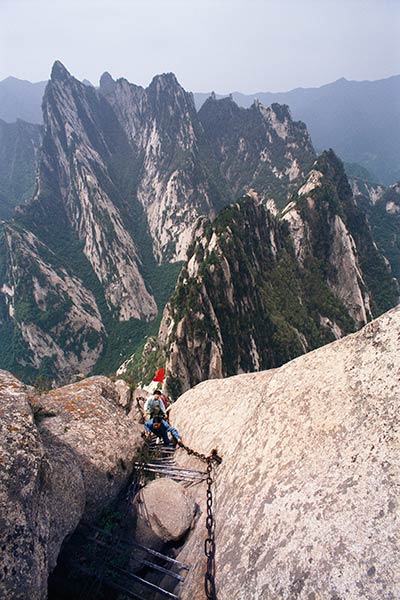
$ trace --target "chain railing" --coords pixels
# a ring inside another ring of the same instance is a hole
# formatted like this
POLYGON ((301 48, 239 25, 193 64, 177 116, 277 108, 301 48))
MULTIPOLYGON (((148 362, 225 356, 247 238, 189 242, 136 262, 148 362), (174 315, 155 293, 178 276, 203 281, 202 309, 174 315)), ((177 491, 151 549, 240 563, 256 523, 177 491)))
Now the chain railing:
POLYGON ((217 449, 213 449, 209 457, 192 449, 181 442, 177 444, 184 449, 189 455, 193 455, 207 463, 207 498, 206 502, 207 512, 206 521, 207 537, 205 540, 204 549, 207 560, 207 564, 204 583, 205 587, 205 592, 207 600, 217 600, 215 585, 215 522, 213 514, 212 477, 212 471, 215 464, 221 464, 222 458, 217 454, 217 449))
MULTIPOLYGON (((217 600, 215 585, 215 522, 213 514, 212 477, 212 471, 215 464, 221 464, 222 459, 218 454, 217 449, 213 449, 209 456, 191 449, 181 441, 176 444, 186 451, 188 455, 193 456, 207 463, 207 497, 206 502, 207 512, 206 521, 207 537, 205 540, 204 549, 207 560, 207 564, 204 583, 205 587, 205 592, 207 600, 217 600)), ((142 415, 144 415, 138 399, 136 404, 142 415)))

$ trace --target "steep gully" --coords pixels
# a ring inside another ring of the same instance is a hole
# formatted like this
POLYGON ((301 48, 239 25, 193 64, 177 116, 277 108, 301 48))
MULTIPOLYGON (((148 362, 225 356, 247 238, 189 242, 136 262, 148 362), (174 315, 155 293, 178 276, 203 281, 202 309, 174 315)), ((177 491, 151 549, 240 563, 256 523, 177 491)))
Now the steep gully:
MULTIPOLYGON (((205 470, 181 468, 175 462, 175 446, 165 447, 156 435, 145 439, 140 459, 136 461, 132 480, 127 489, 116 502, 115 511, 95 524, 83 520, 71 537, 64 545, 55 569, 49 579, 48 600, 94 600, 100 597, 109 599, 132 598, 136 600, 147 600, 162 599, 179 600, 179 591, 184 584, 186 575, 191 566, 172 557, 177 553, 171 544, 165 544, 160 552, 151 547, 140 544, 129 536, 132 526, 132 507, 150 527, 145 501, 140 496, 140 492, 151 479, 166 478, 178 482, 186 488, 207 481, 205 528, 206 526, 205 554, 207 563, 204 579, 204 597, 208 600, 216 600, 215 581, 215 553, 214 524, 212 505, 213 468, 223 461, 214 448, 208 457, 190 448, 182 442, 177 443, 190 456, 194 456, 207 465, 205 470)), ((139 400, 137 400, 138 411, 143 415, 139 400)))

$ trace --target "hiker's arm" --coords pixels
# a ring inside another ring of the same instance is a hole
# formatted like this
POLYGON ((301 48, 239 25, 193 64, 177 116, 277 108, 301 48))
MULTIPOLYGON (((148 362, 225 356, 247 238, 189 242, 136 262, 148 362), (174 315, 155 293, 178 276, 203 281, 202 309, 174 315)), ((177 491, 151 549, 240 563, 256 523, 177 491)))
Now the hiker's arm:
POLYGON ((167 424, 167 430, 173 437, 179 441, 181 441, 180 435, 179 434, 177 430, 171 426, 172 425, 167 424))

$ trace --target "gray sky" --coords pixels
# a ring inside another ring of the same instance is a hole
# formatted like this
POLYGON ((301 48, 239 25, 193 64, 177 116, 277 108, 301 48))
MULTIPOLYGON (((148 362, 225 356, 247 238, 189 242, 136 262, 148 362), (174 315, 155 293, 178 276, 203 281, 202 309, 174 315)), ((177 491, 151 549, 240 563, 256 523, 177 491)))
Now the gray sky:
POLYGON ((319 86, 342 77, 357 80, 385 78, 400 72, 400 0, 0 0, 0 80, 10 75, 32 81, 48 79, 53 61, 59 59, 77 79, 86 78, 97 84, 101 74, 107 69, 115 78, 123 76, 133 83, 147 86, 155 74, 172 71, 187 90, 229 92, 285 91, 300 86, 306 87, 319 86))

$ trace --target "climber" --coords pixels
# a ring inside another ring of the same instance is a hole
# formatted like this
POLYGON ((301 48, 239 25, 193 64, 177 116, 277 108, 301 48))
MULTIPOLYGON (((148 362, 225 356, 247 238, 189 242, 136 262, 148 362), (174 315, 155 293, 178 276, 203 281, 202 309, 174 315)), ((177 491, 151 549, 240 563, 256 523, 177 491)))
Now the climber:
POLYGON ((168 435, 169 432, 172 436, 172 445, 176 446, 177 443, 181 443, 182 441, 177 430, 167 423, 160 415, 156 415, 145 422, 145 428, 148 433, 152 432, 160 438, 162 438, 165 446, 171 446, 171 441, 168 435))
POLYGON ((166 414, 166 408, 162 399, 162 394, 160 390, 156 389, 153 394, 153 395, 148 397, 145 403, 144 408, 146 420, 152 419, 155 416, 159 416, 161 412, 164 417, 166 414))

